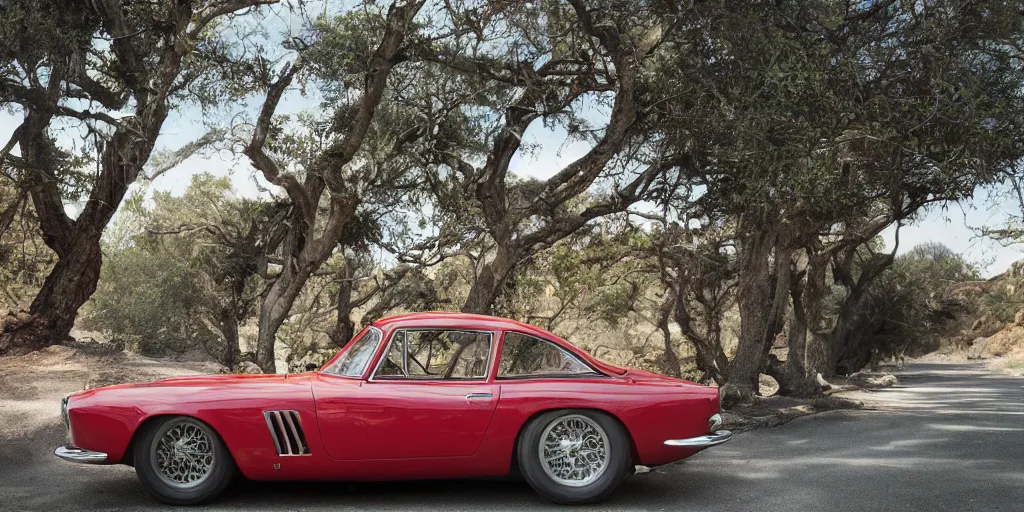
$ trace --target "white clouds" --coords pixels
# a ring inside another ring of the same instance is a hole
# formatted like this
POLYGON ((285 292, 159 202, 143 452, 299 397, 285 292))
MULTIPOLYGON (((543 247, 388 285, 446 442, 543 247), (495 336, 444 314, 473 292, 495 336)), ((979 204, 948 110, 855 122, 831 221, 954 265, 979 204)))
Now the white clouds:
MULTIPOLYGON (((983 276, 990 277, 1004 272, 1013 263, 1024 258, 1024 246, 1018 245, 1005 247, 990 239, 979 236, 975 229, 985 226, 996 226, 1005 224, 1008 218, 1007 211, 1016 205, 1004 204, 989 205, 990 195, 982 190, 969 204, 949 204, 944 207, 933 207, 922 215, 913 225, 905 226, 900 230, 900 243, 898 253, 902 254, 919 244, 927 242, 940 242, 956 252, 961 254, 969 261, 979 266, 983 276)), ((886 242, 887 247, 892 248, 894 241, 895 228, 890 228, 881 234, 886 242)))

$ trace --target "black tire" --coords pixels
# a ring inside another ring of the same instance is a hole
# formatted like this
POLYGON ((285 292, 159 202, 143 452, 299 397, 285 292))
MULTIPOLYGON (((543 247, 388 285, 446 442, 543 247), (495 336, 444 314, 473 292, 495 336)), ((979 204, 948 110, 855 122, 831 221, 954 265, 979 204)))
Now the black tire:
POLYGON ((623 426, 614 418, 604 413, 590 410, 560 410, 541 414, 526 425, 520 435, 517 450, 518 465, 524 478, 534 490, 549 500, 561 504, 583 504, 592 503, 602 500, 615 490, 627 476, 631 465, 630 446, 628 435, 623 426), (578 415, 589 420, 603 432, 608 441, 604 468, 594 480, 581 485, 567 485, 560 482, 546 470, 540 454, 542 438, 547 430, 558 421, 578 415))
POLYGON ((202 503, 214 498, 223 492, 232 481, 237 469, 232 456, 217 433, 207 424, 194 418, 183 416, 170 416, 147 422, 137 436, 133 448, 136 473, 140 480, 151 494, 159 501, 175 505, 193 505, 202 503), (197 483, 172 485, 169 477, 164 476, 157 466, 156 447, 162 437, 176 427, 193 427, 201 430, 209 441, 212 455, 212 461, 208 469, 197 483))

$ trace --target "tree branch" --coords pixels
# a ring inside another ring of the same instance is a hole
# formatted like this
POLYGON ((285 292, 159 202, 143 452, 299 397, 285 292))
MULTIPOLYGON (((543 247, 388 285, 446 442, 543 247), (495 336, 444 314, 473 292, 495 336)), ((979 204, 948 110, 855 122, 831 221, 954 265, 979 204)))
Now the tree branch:
POLYGON ((268 87, 267 94, 254 128, 252 138, 243 152, 250 160, 253 166, 263 174, 267 181, 284 189, 298 209, 299 216, 308 227, 314 224, 316 208, 306 190, 292 173, 283 173, 272 157, 266 153, 265 148, 275 113, 283 95, 290 85, 294 77, 302 67, 302 62, 298 61, 285 67, 281 72, 277 80, 268 87))

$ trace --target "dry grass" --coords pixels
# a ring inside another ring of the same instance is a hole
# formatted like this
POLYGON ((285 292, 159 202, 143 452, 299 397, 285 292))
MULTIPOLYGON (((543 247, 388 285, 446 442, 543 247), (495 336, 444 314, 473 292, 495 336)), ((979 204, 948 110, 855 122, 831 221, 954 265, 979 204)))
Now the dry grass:
POLYGON ((992 359, 987 362, 988 368, 994 371, 1014 376, 1024 376, 1024 353, 1017 352, 1008 357, 992 359))

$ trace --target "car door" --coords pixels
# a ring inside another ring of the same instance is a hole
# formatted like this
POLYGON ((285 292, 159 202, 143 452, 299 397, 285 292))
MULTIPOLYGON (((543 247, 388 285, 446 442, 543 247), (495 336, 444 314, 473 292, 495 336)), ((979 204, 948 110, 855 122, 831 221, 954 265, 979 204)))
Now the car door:
POLYGON ((342 460, 357 460, 468 456, 477 452, 498 401, 499 387, 488 380, 494 353, 495 333, 454 329, 402 329, 394 331, 369 380, 356 382, 324 376, 313 383, 318 421, 325 448, 331 457, 342 460))

